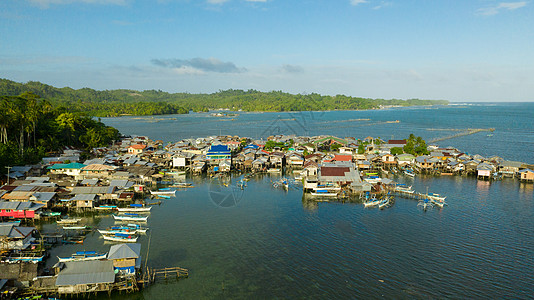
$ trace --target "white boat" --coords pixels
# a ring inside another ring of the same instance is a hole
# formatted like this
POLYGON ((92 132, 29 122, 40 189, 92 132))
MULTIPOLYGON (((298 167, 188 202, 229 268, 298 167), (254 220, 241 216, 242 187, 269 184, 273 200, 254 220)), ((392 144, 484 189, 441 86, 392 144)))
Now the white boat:
POLYGON ((149 228, 145 227, 140 226, 142 225, 136 224, 127 224, 126 227, 133 229, 137 231, 137 233, 146 233, 149 228))
POLYGON ((425 211, 430 208, 430 209, 433 208, 434 205, 433 204, 429 199, 423 199, 421 200, 420 200, 417 206, 420 207, 425 211))
POLYGON ((127 214, 129 213, 121 215, 116 215, 114 214, 113 216, 115 220, 128 221, 135 221, 146 222, 148 218, 148 216, 142 216, 135 214, 127 214))
POLYGON ((117 242, 133 242, 133 243, 137 242, 138 237, 134 235, 126 235, 120 234, 117 234, 113 235, 103 235, 104 240, 112 241, 117 242))
POLYGON ((439 194, 431 193, 427 195, 428 199, 430 200, 434 200, 443 202, 446 198, 446 196, 440 196, 439 194))
POLYGON ((123 226, 113 226, 107 229, 98 229, 98 232, 102 234, 103 235, 113 235, 118 233, 125 234, 136 234, 137 232, 137 230, 135 229, 123 226))
POLYGON ((371 199, 363 203, 364 205, 364 207, 374 207, 380 204, 381 200, 380 199, 372 198, 371 199))
POLYGON ((390 203, 390 197, 385 197, 387 198, 382 199, 378 205, 379 209, 383 209, 387 207, 390 203))
POLYGON ((67 230, 84 230, 89 228, 86 226, 63 226, 62 229, 67 230))
POLYGON ((5 261, 9 263, 27 262, 36 263, 43 261, 44 255, 42 256, 11 256, 7 258, 6 259, 5 261))
POLYGON ((266 171, 269 173, 280 173, 281 171, 281 169, 277 168, 271 168, 266 171))
POLYGON ((317 189, 312 192, 311 191, 311 195, 315 196, 330 197, 336 197, 339 195, 336 193, 332 193, 329 191, 325 189, 317 189))
POLYGON ((415 177, 415 174, 413 172, 406 170, 405 169, 404 174, 405 174, 411 177, 415 177))
POLYGON ((57 224, 75 224, 81 221, 81 219, 79 218, 70 219, 68 218, 64 218, 66 219, 61 219, 56 221, 57 224))
POLYGON ((99 205, 101 206, 93 207, 97 210, 113 210, 117 209, 117 206, 113 205, 99 205))
POLYGON ((158 196, 175 196, 176 192, 176 190, 161 190, 159 191, 150 191, 151 194, 158 196))
POLYGON ((132 204, 128 207, 120 208, 116 209, 120 212, 145 212, 143 213, 150 212, 150 211, 152 207, 145 207, 141 205, 138 205, 132 204))
POLYGON ((69 257, 59 257, 58 255, 59 262, 76 261, 97 260, 104 259, 107 257, 107 253, 100 253, 93 251, 78 251, 71 256, 69 257))

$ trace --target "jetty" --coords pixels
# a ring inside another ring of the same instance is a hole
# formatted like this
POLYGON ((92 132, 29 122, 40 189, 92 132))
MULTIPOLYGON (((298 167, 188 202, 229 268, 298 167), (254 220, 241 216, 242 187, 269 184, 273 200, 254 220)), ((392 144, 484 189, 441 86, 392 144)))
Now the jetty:
MULTIPOLYGON (((481 132, 491 132, 495 131, 495 128, 479 129, 473 129, 469 128, 464 131, 465 130, 461 130, 462 132, 457 133, 449 136, 438 138, 436 138, 429 140, 429 143, 433 143, 441 141, 459 137, 475 134, 481 132)), ((460 131, 460 130, 454 129, 450 129, 453 131, 460 131)), ((434 130, 432 129, 427 129, 430 130, 434 130)), ((433 129, 436 130, 438 129, 433 129)))

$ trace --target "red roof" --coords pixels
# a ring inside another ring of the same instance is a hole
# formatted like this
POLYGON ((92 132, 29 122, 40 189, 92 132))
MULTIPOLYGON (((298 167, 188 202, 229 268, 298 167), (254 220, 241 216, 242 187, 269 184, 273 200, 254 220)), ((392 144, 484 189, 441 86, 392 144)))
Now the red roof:
POLYGON ((350 172, 350 168, 348 167, 321 167, 321 176, 345 176, 345 174, 346 172, 350 172))
POLYGON ((404 139, 405 140, 390 140, 389 139, 388 144, 393 144, 406 145, 407 143, 408 142, 404 139))
POLYGON ((132 145, 128 148, 139 149, 145 149, 146 147, 146 145, 142 144, 136 144, 132 145))
POLYGON ((348 161, 348 162, 352 161, 352 156, 350 155, 335 155, 334 159, 332 160, 339 161, 348 161))

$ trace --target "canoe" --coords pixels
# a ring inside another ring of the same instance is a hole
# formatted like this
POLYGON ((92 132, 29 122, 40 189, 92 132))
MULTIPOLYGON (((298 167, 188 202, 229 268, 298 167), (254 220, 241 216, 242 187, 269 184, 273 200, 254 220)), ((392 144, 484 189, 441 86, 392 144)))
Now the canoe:
POLYGON ((93 251, 78 251, 71 256, 69 257, 59 257, 58 255, 59 262, 75 261, 96 260, 104 259, 107 257, 107 253, 100 253, 93 251))
POLYGON ((134 214, 125 214, 123 215, 113 215, 113 216, 115 220, 130 221, 137 221, 146 222, 148 218, 148 216, 141 216, 134 214))

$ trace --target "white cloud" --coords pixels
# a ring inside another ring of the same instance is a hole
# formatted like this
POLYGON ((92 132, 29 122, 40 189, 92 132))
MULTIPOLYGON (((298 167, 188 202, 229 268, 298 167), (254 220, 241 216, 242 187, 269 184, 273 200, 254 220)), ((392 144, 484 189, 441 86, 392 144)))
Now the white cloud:
POLYGON ((392 2, 387 2, 383 1, 379 4, 374 6, 372 9, 376 10, 384 8, 392 5, 392 2))
POLYGON ((350 0, 351 5, 356 6, 360 4, 367 3, 367 1, 365 0, 350 0))
POLYGON ((526 6, 527 5, 527 1, 520 1, 516 2, 501 2, 496 5, 487 7, 481 8, 476 11, 476 14, 481 15, 490 16, 495 15, 502 11, 503 10, 509 10, 509 11, 518 9, 526 6))

